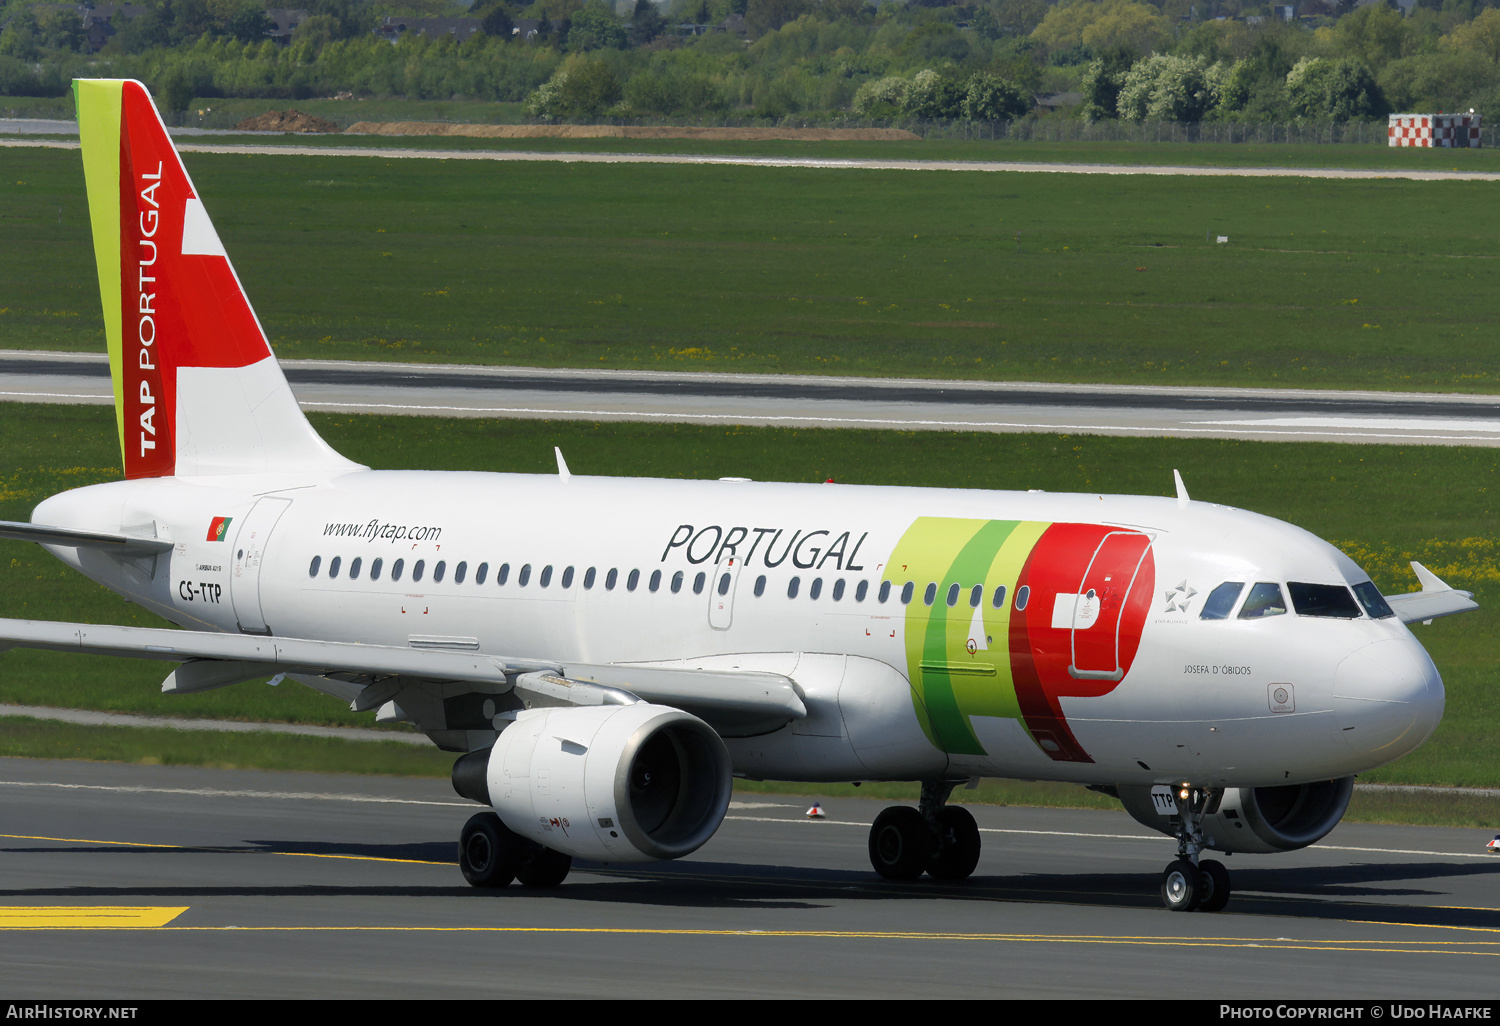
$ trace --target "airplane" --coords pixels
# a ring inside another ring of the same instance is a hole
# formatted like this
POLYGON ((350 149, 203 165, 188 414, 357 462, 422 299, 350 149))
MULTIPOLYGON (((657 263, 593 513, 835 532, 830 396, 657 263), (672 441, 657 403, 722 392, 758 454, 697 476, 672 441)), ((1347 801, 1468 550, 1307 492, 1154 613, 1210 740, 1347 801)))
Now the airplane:
POLYGON ((870 864, 883 879, 962 881, 976 870, 981 833, 952 790, 983 776, 1073 782, 1116 797, 1135 820, 1178 841, 1159 886, 1167 909, 1220 911, 1232 894, 1229 872, 1206 852, 1290 852, 1323 838, 1345 814, 1355 776, 1415 750, 1439 724, 1445 698, 1439 672, 1407 626, 1478 607, 1416 563, 1421 591, 1385 597, 1353 560, 1307 531, 1263 515, 1191 499, 1175 471, 1175 497, 573 476, 559 451, 555 475, 370 470, 335 453, 305 419, 145 86, 132 80, 78 80, 75 91, 125 478, 52 495, 24 522, 0 523, 0 537, 36 542, 82 574, 177 625, 178 630, 0 619, 0 644, 176 662, 161 690, 182 695, 283 674, 388 722, 408 722, 454 756, 454 790, 485 806, 460 831, 459 869, 476 888, 560 885, 576 857, 614 864, 681 858, 710 841, 724 818, 735 780, 920 782, 919 805, 885 808, 868 833, 870 864))

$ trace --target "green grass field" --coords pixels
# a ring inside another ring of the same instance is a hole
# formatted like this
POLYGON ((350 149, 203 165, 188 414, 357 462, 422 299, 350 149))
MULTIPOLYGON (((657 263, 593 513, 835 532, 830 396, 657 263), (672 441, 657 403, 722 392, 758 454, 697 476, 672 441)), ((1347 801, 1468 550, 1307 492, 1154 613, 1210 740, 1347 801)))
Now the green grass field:
MULTIPOLYGON (((1500 213, 1491 182, 1349 181, 778 169, 710 166, 594 165, 189 154, 187 162, 280 355, 537 365, 909 375, 1003 379, 1500 391, 1487 297, 1495 272, 1500 213)), ((0 213, 9 243, 0 253, 0 347, 99 350, 102 334, 78 154, 67 150, 0 149, 0 213)))
MULTIPOLYGON (((731 475, 762 479, 922 485, 1171 494, 1171 469, 1180 468, 1194 496, 1282 517, 1330 539, 1359 560, 1388 594, 1416 589, 1405 560, 1418 558, 1455 586, 1476 591, 1482 611, 1416 628, 1443 673, 1448 689, 1448 713, 1433 740, 1408 758, 1361 778, 1371 782, 1500 787, 1500 716, 1494 640, 1500 613, 1500 542, 1493 537, 1500 483, 1500 450, 1032 435, 1004 436, 928 432, 898 433, 313 415, 315 426, 338 450, 373 467, 552 472, 552 446, 561 446, 575 474, 710 478, 731 475)), ((168 668, 161 663, 12 650, 1 657, 0 702, 252 720, 370 725, 370 718, 300 686, 249 683, 197 695, 165 697, 157 689, 168 668)), ((0 406, 0 465, 14 469, 0 483, 0 519, 25 519, 38 500, 61 489, 116 478, 117 446, 111 410, 103 407, 0 406)), ((6 542, 4 616, 143 625, 153 619, 82 578, 34 546, 6 542)), ((249 742, 217 738, 199 758, 220 764, 262 764, 249 742)), ((62 741, 13 742, 8 754, 57 754, 62 741)), ((75 738, 87 732, 59 727, 47 737, 75 738)), ((113 740, 94 757, 109 758, 120 742, 113 740)), ((193 746, 176 743, 174 759, 193 746)))

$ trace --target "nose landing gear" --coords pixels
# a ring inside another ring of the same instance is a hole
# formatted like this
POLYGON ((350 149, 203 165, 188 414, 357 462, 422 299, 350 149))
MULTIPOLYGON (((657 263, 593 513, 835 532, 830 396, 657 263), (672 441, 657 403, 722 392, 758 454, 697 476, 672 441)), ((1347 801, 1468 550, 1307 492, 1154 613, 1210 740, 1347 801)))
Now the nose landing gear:
POLYGON ((1228 870, 1217 860, 1199 858, 1206 842, 1201 826, 1201 817, 1210 802, 1216 803, 1223 792, 1184 787, 1174 795, 1178 813, 1174 820, 1178 842, 1178 857, 1163 870, 1160 888, 1163 903, 1168 910, 1218 912, 1226 906, 1232 890, 1228 870))
POLYGON ((980 833, 972 815, 964 807, 944 804, 958 782, 948 781, 923 782, 919 807, 896 806, 885 809, 876 818, 869 835, 869 854, 873 868, 883 878, 897 880, 913 880, 925 873, 937 880, 955 881, 967 878, 975 870, 981 849, 980 833))

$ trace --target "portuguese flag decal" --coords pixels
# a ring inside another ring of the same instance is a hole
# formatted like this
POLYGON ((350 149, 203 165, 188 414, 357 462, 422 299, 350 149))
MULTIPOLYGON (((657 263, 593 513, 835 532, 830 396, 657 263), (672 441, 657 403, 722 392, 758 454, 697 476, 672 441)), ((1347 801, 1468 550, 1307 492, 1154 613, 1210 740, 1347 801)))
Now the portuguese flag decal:
POLYGON ((220 516, 213 518, 209 526, 206 541, 216 542, 225 540, 228 528, 233 518, 220 516))

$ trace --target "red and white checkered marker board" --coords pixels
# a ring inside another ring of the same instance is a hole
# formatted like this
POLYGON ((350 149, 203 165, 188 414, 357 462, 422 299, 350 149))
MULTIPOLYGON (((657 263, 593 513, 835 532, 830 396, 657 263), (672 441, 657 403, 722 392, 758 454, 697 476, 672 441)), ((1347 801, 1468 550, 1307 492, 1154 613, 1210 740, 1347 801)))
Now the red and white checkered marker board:
POLYGON ((807 811, 804 815, 808 818, 825 818, 825 814, 821 807, 820 803, 815 803, 807 811))
POLYGON ((1390 147, 1403 147, 1478 148, 1481 144, 1480 136, 1481 116, 1477 114, 1391 114, 1388 120, 1388 137, 1390 147))

